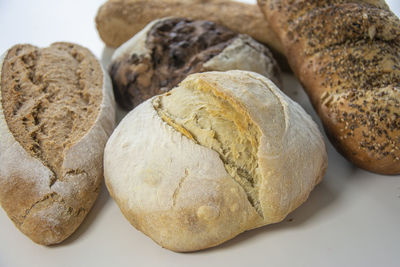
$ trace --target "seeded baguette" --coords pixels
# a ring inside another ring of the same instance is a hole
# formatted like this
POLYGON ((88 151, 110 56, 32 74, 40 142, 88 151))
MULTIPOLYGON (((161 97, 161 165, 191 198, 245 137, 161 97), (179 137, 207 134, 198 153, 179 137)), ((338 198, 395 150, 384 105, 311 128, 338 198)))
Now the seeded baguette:
POLYGON ((208 72, 189 75, 180 85, 165 94, 153 97, 136 107, 120 122, 107 143, 104 156, 105 180, 110 193, 130 223, 163 247, 176 251, 193 251, 215 246, 232 238, 244 231, 280 221, 305 201, 315 185, 320 182, 327 166, 327 158, 323 138, 317 126, 301 107, 286 96, 268 79, 256 73, 235 70, 226 72, 208 72))
POLYGON ((280 53, 281 49, 276 35, 268 29, 270 28, 256 5, 241 3, 233 1, 213 0, 197 0, 193 1, 181 0, 113 0, 107 2, 100 7, 96 16, 96 26, 101 38, 107 46, 116 48, 128 40, 153 20, 173 16, 185 17, 196 20, 208 20, 223 25, 232 30, 240 33, 249 35, 256 40, 260 42, 268 45, 280 53))
POLYGON ((327 0, 312 1, 298 0, 293 1, 283 0, 258 0, 259 5, 271 27, 278 34, 291 67, 303 85, 322 121, 328 136, 339 152, 356 165, 370 171, 383 174, 400 174, 400 21, 389 9, 385 1, 327 0))
POLYGON ((26 44, 13 46, 2 57, 0 63, 0 204, 13 222, 22 232, 38 244, 47 245, 59 243, 72 234, 81 223, 97 198, 103 177, 102 159, 104 146, 114 126, 114 102, 110 80, 95 57, 87 49, 75 44, 65 43, 54 43, 48 48, 39 48, 26 44))

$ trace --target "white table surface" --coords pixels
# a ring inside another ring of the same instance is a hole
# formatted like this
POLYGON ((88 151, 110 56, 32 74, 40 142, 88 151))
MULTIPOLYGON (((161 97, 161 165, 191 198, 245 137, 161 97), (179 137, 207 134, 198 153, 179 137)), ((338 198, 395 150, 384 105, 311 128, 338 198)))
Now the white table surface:
MULTIPOLYGON (((160 247, 128 223, 104 187, 96 203, 84 222, 72 236, 60 245, 49 247, 37 245, 18 231, 2 209, 0 209, 0 267, 36 266, 243 266, 400 266, 400 176, 382 176, 366 172, 353 166, 337 153, 327 141, 329 160, 329 167, 323 181, 312 193, 309 200, 280 223, 264 227, 244 233, 218 247, 194 253, 175 253, 160 247)), ((68 41, 78 43, 89 48, 96 56, 100 57, 104 48, 95 28, 94 19, 97 9, 105 0, 58 1, 8 0, 0 0, 0 52, 5 51, 9 47, 17 43, 29 43, 40 46, 46 46, 55 41, 68 41)), ((301 103, 314 118, 318 120, 307 99, 297 82, 291 75, 285 74, 284 79, 284 91, 290 96, 301 103)), ((396 0, 387 1, 395 13, 400 15, 400 2, 396 0)))

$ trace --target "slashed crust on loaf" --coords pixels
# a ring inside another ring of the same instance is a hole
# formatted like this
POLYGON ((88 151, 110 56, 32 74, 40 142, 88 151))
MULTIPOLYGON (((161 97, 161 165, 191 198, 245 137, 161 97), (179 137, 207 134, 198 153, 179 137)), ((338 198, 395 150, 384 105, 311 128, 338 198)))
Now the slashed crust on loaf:
POLYGON ((225 169, 234 180, 239 183, 246 193, 251 204, 263 218, 258 196, 258 184, 261 179, 258 163, 257 152, 261 134, 259 128, 253 124, 247 113, 240 103, 215 90, 207 83, 202 80, 198 80, 196 84, 191 84, 191 87, 180 86, 170 93, 155 98, 153 102, 154 107, 161 118, 175 129, 198 144, 211 149, 217 152, 224 165, 225 169), (186 103, 179 105, 176 103, 186 103))
POLYGON ((10 49, 7 54, 2 75, 2 92, 3 100, 2 104, 8 127, 16 139, 31 156, 39 159, 55 174, 53 184, 58 178, 62 178, 61 167, 63 160, 59 155, 79 140, 87 132, 98 115, 102 98, 102 78, 97 76, 101 71, 101 67, 93 56, 88 58, 87 51, 82 52, 71 44, 59 43, 46 48, 40 49, 30 45, 17 45, 10 49))
POLYGON ((25 234, 37 243, 47 245, 58 243, 62 241, 75 231, 91 208, 98 194, 102 177, 102 161, 103 147, 114 126, 114 102, 109 78, 93 55, 86 49, 75 44, 63 43, 56 43, 47 48, 39 49, 30 45, 16 45, 6 52, 1 60, 0 123, 0 203, 17 227, 25 234))
POLYGON ((323 139, 316 125, 300 106, 281 93, 274 84, 261 75, 240 71, 210 72, 190 75, 176 88, 166 94, 154 97, 141 104, 125 117, 107 142, 104 159, 106 184, 111 194, 128 220, 137 228, 162 246, 175 251, 193 251, 217 245, 247 230, 283 220, 287 214, 304 202, 315 185, 320 182, 327 166, 327 157, 323 139))

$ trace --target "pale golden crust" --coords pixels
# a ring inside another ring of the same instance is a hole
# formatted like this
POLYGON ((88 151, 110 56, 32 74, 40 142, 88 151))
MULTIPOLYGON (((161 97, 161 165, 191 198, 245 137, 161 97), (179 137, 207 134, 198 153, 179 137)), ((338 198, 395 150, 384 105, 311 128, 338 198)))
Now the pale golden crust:
POLYGON ((96 25, 100 36, 107 46, 113 47, 117 47, 129 39, 135 34, 144 28, 147 24, 156 19, 172 16, 186 17, 197 20, 208 20, 223 25, 232 30, 240 33, 247 34, 259 41, 270 46, 277 51, 281 51, 280 45, 276 36, 270 29, 256 5, 245 4, 233 1, 219 1, 211 0, 207 1, 201 0, 195 1, 173 0, 168 1, 156 0, 115 0, 106 2, 98 11, 96 18, 96 25))
POLYGON ((214 246, 246 230, 248 223, 253 225, 262 223, 260 218, 247 199, 245 192, 226 172, 216 152, 196 144, 176 131, 158 116, 150 99, 137 107, 123 119, 107 143, 104 156, 104 174, 108 190, 130 223, 165 248, 176 251, 192 251, 214 246))
MULTIPOLYGON (((139 105, 123 119, 108 141, 105 150, 104 163, 106 184, 111 194, 130 223, 162 246, 175 251, 193 251, 214 246, 234 237, 244 231, 283 220, 287 214, 304 202, 316 184, 320 182, 327 166, 327 157, 323 139, 316 125, 300 106, 281 93, 276 86, 264 77, 255 73, 240 71, 210 72, 190 75, 178 86, 177 90, 182 87, 211 92, 221 100, 239 107, 236 111, 240 113, 260 131, 258 148, 256 158, 260 175, 253 177, 260 180, 253 184, 257 187, 252 193, 259 201, 259 211, 248 198, 245 186, 241 186, 228 172, 226 165, 233 158, 225 159, 202 141, 194 141, 184 129, 185 125, 180 125, 178 120, 172 123, 158 112, 157 96, 139 105)), ((198 112, 198 117, 193 119, 199 121, 203 115, 198 112)), ((224 132, 216 129, 217 135, 224 132)), ((224 116, 220 111, 216 116, 224 116)), ((215 119, 218 125, 223 122, 215 119)), ((240 162, 236 158, 236 166, 240 162)))
MULTIPOLYGON (((34 156, 29 152, 18 142, 8 126, 2 104, 0 108, 0 203, 17 227, 36 243, 47 245, 59 243, 72 234, 80 224, 92 206, 99 192, 102 178, 102 157, 104 145, 114 126, 114 102, 109 78, 93 55, 86 49, 76 45, 64 43, 58 43, 59 46, 72 46, 91 60, 87 70, 90 71, 91 64, 95 64, 93 70, 100 80, 96 89, 101 91, 101 97, 97 99, 99 112, 90 122, 88 129, 79 138, 71 143, 62 154, 54 155, 61 159, 61 164, 55 172, 43 163, 43 159, 34 156)), ((81 80, 81 85, 91 80, 81 80)), ((5 100, 0 92, 0 101, 5 100)), ((4 65, 1 59, 0 71, 4 65)), ((1 76, 7 79, 12 77, 1 76)))
POLYGON ((298 0, 294 1, 271 0, 264 1, 260 0, 259 4, 271 26, 278 34, 282 42, 285 53, 293 70, 305 88, 324 125, 326 131, 332 142, 343 155, 358 166, 370 171, 385 174, 400 174, 400 56, 400 21, 388 8, 385 1, 367 1, 335 0, 313 1, 298 0))

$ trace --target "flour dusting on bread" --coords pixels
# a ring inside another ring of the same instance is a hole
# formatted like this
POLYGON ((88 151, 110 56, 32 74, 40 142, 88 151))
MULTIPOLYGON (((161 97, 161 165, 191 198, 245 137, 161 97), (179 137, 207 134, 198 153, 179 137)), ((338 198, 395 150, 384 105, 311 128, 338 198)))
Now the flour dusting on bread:
POLYGON ((46 245, 59 243, 73 233, 83 220, 93 204, 99 192, 102 176, 102 158, 104 145, 114 126, 114 107, 110 81, 100 64, 89 50, 77 45, 68 43, 56 43, 47 48, 38 48, 31 45, 16 45, 6 52, 1 63, 0 84, 0 132, 1 136, 0 151, 0 203, 16 226, 35 242, 46 245))
POLYGON ((175 251, 193 251, 217 245, 247 230, 281 221, 292 211, 305 201, 315 185, 320 182, 327 166, 327 158, 323 138, 317 126, 301 107, 286 96, 268 79, 256 73, 235 70, 226 72, 204 72, 190 75, 174 89, 162 95, 151 98, 134 109, 123 119, 108 141, 105 149, 104 162, 106 184, 112 196, 130 223, 162 246, 175 251))

